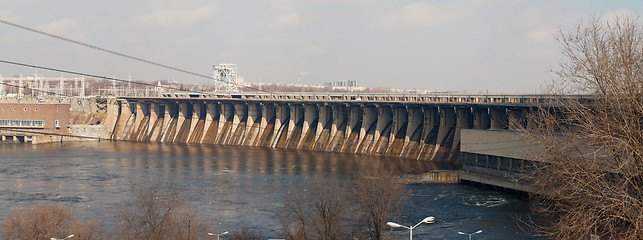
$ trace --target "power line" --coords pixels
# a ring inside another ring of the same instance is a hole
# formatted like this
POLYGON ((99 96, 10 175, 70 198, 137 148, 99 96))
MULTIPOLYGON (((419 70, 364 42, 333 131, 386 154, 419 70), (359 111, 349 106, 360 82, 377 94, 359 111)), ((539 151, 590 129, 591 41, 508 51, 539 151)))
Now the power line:
POLYGON ((93 45, 68 38, 56 35, 28 27, 14 23, 3 20, 0 20, 1 23, 39 34, 47 36, 54 38, 71 43, 83 46, 115 55, 131 59, 137 61, 150 64, 164 68, 173 70, 196 76, 208 79, 211 79, 211 77, 206 75, 201 74, 185 70, 152 61, 136 57, 130 55, 115 51, 107 49, 93 45))
MULTIPOLYGON (((141 62, 172 70, 207 79, 212 80, 214 79, 210 76, 201 74, 171 66, 153 61, 137 57, 132 56, 127 54, 115 51, 100 47, 86 43, 61 36, 49 33, 25 26, 10 22, 0 19, 0 23, 15 27, 35 33, 47 36, 71 43, 79 45, 100 51, 119 56, 141 62)), ((236 83, 225 82, 225 81, 215 79, 213 80, 248 88, 259 91, 268 93, 273 94, 272 92, 263 90, 259 88, 257 88, 246 86, 236 83)))
MULTIPOLYGON (((101 76, 98 75, 61 69, 41 66, 23 63, 5 60, 0 59, 0 63, 4 63, 14 65, 33 68, 58 72, 95 78, 103 79, 112 80, 120 82, 130 83, 147 86, 154 87, 158 87, 157 85, 148 83, 131 81, 123 79, 113 77, 101 76)), ((168 86, 162 86, 165 88, 179 91, 188 92, 194 92, 199 93, 206 94, 209 92, 201 91, 190 91, 174 87, 168 86)))

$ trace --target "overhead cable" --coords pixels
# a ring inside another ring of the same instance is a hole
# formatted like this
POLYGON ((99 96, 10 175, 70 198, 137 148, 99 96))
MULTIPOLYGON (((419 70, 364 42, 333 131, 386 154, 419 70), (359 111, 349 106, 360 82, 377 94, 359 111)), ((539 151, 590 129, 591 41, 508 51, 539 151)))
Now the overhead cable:
MULTIPOLYGON (((0 19, 0 23, 15 27, 35 33, 47 36, 71 43, 79 45, 100 51, 119 56, 141 62, 172 70, 203 78, 205 78, 209 80, 213 80, 211 76, 201 74, 171 66, 153 61, 133 56, 123 53, 111 50, 93 45, 61 36, 42 31, 15 23, 0 19)), ((241 84, 228 82, 220 80, 214 79, 216 81, 219 81, 224 83, 231 84, 248 88, 259 91, 268 93, 273 94, 272 92, 263 90, 259 88, 250 87, 246 86, 242 86, 241 84)))
MULTIPOLYGON (((0 63, 4 63, 14 65, 39 69, 52 71, 64 73, 76 75, 101 79, 111 80, 115 81, 135 84, 153 87, 160 87, 150 83, 131 81, 123 79, 112 77, 103 76, 92 74, 80 72, 61 69, 49 67, 40 66, 36 65, 17 62, 0 59, 0 63)), ((205 94, 209 94, 209 92, 201 91, 191 91, 178 88, 170 86, 163 86, 163 88, 186 92, 192 92, 205 94)))

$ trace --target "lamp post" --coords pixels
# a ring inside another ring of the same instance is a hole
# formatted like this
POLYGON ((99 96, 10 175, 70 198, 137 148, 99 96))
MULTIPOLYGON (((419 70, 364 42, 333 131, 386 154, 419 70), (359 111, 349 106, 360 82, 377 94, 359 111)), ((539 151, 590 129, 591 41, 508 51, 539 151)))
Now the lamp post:
POLYGON ((435 218, 431 216, 429 217, 427 217, 421 221, 417 224, 413 226, 409 226, 409 227, 399 224, 392 222, 388 222, 387 225, 391 227, 396 228, 400 227, 405 228, 410 230, 410 238, 408 239, 412 240, 413 239, 412 234, 413 229, 423 223, 433 223, 435 220, 435 218))
POLYGON ((74 234, 70 234, 70 235, 66 237, 61 239, 57 238, 50 238, 50 240, 64 240, 74 237, 74 234))
POLYGON ((219 240, 221 235, 229 234, 228 233, 228 231, 226 231, 220 234, 208 233, 208 235, 213 236, 217 235, 215 236, 217 236, 217 240, 219 240))
POLYGON ((458 232, 458 234, 464 235, 468 235, 469 239, 470 240, 472 239, 472 235, 478 234, 483 232, 481 231, 483 230, 479 230, 473 233, 470 233, 470 234, 462 232, 458 232))

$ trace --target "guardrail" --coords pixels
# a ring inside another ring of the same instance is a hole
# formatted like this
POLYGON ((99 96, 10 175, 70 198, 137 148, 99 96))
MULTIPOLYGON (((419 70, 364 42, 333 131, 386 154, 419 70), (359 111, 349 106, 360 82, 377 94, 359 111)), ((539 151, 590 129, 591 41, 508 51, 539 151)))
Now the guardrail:
POLYGON ((579 99, 584 102, 591 102, 595 97, 592 95, 571 95, 567 96, 551 95, 449 95, 427 94, 353 94, 331 93, 197 93, 175 92, 167 92, 162 94, 162 98, 177 98, 206 99, 221 98, 257 100, 292 100, 315 101, 355 101, 378 102, 421 102, 444 103, 506 103, 537 104, 550 103, 561 98, 574 98, 579 99))

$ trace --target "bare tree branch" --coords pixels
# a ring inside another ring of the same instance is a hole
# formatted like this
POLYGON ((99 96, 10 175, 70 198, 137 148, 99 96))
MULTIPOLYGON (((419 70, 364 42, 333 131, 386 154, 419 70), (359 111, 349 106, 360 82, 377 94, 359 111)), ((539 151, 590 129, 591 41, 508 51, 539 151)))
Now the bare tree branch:
POLYGON ((534 198, 534 206, 545 221, 538 229, 544 234, 557 239, 589 239, 592 234, 608 239, 639 239, 643 237, 643 193, 641 189, 643 182, 643 70, 643 30, 638 17, 620 16, 613 20, 593 17, 570 28, 561 28, 557 39, 565 59, 555 72, 559 78, 552 87, 552 94, 561 96, 555 104, 541 107, 531 115, 526 129, 532 139, 547 150, 538 160, 542 163, 536 169, 533 178, 540 191, 534 198), (563 97, 570 94, 591 94, 595 97, 589 102, 563 97))

